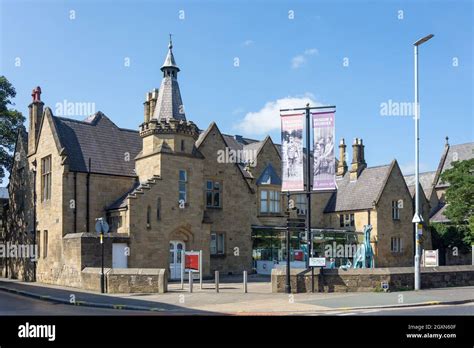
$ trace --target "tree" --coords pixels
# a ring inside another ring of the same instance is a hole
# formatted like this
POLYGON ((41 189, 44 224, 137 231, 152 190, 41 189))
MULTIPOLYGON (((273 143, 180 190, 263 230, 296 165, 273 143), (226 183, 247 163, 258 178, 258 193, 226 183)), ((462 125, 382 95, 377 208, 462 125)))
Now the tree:
POLYGON ((441 181, 450 184, 446 191, 446 201, 447 205, 444 214, 450 221, 449 223, 434 223, 431 225, 433 233, 433 244, 442 250, 456 248, 463 252, 467 252, 471 249, 474 233, 474 159, 452 162, 453 167, 445 171, 441 176, 441 181))
POLYGON ((18 131, 19 128, 23 126, 25 119, 21 112, 13 109, 9 109, 9 105, 14 105, 12 99, 16 96, 16 92, 14 88, 5 76, 0 76, 0 184, 2 183, 6 172, 10 168, 13 158, 13 153, 18 131))
MULTIPOLYGON (((455 224, 473 223, 474 207, 474 159, 453 162, 453 168, 446 170, 441 176, 441 181, 449 183, 449 186, 446 191, 446 201, 448 204, 445 211, 445 216, 451 220, 455 224)), ((471 224, 471 232, 474 232, 473 226, 471 224)))

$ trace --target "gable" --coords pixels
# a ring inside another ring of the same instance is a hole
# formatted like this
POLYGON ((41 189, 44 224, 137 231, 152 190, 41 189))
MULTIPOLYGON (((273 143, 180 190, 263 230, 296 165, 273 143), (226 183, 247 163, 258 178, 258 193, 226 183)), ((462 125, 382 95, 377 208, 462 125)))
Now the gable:
POLYGON ((134 159, 142 149, 142 141, 137 131, 118 128, 113 122, 101 113, 98 113, 87 121, 80 121, 58 117, 53 117, 60 142, 65 149, 67 157, 67 162, 71 171, 82 172, 90 171, 96 173, 125 176, 136 176, 135 171, 135 163, 134 159), (89 158, 91 163, 89 168, 89 158))
POLYGON ((264 170, 260 176, 257 181, 257 185, 281 185, 282 181, 280 177, 276 172, 272 165, 270 163, 264 170))
POLYGON ((377 202, 386 184, 387 179, 393 167, 393 161, 392 164, 382 166, 365 168, 356 181, 350 181, 350 172, 348 172, 341 178, 336 180, 337 190, 333 193, 326 206, 324 212, 327 213, 342 211, 361 210, 372 209, 375 202, 377 202))

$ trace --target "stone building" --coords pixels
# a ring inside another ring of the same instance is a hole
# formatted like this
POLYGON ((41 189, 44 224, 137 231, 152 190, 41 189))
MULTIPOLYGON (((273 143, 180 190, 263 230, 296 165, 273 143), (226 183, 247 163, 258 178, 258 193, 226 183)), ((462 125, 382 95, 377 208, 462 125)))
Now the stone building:
MULTIPOLYGON (((18 135, 9 188, 11 210, 8 217, 9 237, 12 242, 27 242, 36 244, 40 253, 37 261, 21 260, 11 267, 11 277, 84 288, 81 275, 85 267, 100 267, 100 243, 94 227, 97 218, 106 218, 111 229, 105 238, 105 267, 122 268, 159 268, 168 270, 170 279, 180 278, 181 250, 201 250, 203 257, 203 274, 210 277, 215 269, 227 275, 256 270, 266 273, 286 256, 283 242, 287 201, 281 190, 281 148, 268 137, 260 141, 239 136, 223 134, 214 122, 202 131, 184 111, 178 79, 180 69, 176 63, 171 42, 162 68, 161 86, 147 93, 144 104, 144 116, 138 131, 120 128, 101 111, 82 121, 54 116, 50 108, 43 105, 40 87, 34 88, 29 109, 29 131, 22 130, 18 135)), ((380 267, 411 265, 413 260, 412 198, 396 160, 384 166, 367 167, 362 139, 355 139, 351 169, 347 167, 344 141, 340 146, 340 159, 337 165, 337 192, 317 193, 312 201, 312 228, 330 236, 331 232, 359 236, 364 224, 373 224, 372 241, 375 252, 375 265, 380 267)), ((290 256, 296 262, 302 262, 300 250, 306 243, 298 234, 290 241, 295 254, 290 256)), ((295 197, 296 209, 290 213, 294 217, 303 217, 306 210, 305 197, 295 197)))

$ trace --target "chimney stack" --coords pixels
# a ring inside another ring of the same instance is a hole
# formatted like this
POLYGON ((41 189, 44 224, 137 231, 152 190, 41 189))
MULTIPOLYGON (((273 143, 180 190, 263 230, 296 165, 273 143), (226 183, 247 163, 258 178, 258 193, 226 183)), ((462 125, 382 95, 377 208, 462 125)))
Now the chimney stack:
POLYGON ((352 146, 353 148, 353 154, 350 173, 350 180, 353 181, 357 180, 363 170, 366 166, 364 151, 364 147, 362 139, 356 138, 355 138, 352 146))
POLYGON ((150 93, 151 93, 150 104, 150 114, 149 118, 152 120, 155 109, 157 101, 158 95, 158 88, 154 88, 150 93))
POLYGON ((336 175, 342 177, 346 174, 348 168, 346 160, 346 147, 344 138, 342 138, 339 146, 340 156, 337 168, 337 172, 336 175))
POLYGON ((32 92, 32 102, 29 106, 29 124, 28 147, 28 155, 33 154, 36 150, 36 144, 38 136, 39 129, 41 125, 43 114, 43 108, 44 104, 41 100, 41 89, 38 85, 32 92))
POLYGON ((150 102, 151 100, 152 92, 148 92, 146 95, 146 99, 144 103, 144 123, 148 123, 150 121, 151 115, 150 102))

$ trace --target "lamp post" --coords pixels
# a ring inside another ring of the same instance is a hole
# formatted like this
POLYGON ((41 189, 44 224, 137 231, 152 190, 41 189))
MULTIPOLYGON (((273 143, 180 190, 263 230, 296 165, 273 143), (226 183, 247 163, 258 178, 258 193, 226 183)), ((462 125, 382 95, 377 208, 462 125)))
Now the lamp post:
POLYGON ((414 285, 415 290, 420 290, 420 235, 419 226, 423 221, 419 208, 419 135, 419 116, 420 118, 419 101, 418 66, 418 46, 428 41, 435 35, 430 34, 418 40, 414 44, 414 78, 415 100, 415 177, 415 209, 414 216, 412 221, 415 225, 415 256, 414 263, 415 267, 414 274, 415 274, 414 285))

